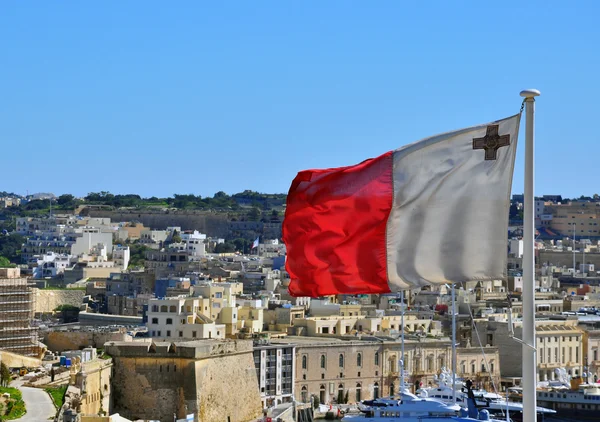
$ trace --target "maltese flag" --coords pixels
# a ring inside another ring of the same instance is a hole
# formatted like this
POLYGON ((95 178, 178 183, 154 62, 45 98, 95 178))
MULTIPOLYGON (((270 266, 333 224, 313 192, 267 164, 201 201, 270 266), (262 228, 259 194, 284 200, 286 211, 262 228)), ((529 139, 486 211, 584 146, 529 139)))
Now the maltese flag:
POLYGON ((259 237, 257 237, 254 241, 252 245, 251 249, 257 248, 259 245, 259 237))
POLYGON ((502 120, 430 137, 353 166, 320 170, 308 170, 298 173, 289 190, 283 228, 283 237, 287 251, 286 267, 291 279, 289 290, 292 295, 316 297, 334 294, 384 293, 428 285, 503 278, 506 274, 508 216, 520 114, 502 120))

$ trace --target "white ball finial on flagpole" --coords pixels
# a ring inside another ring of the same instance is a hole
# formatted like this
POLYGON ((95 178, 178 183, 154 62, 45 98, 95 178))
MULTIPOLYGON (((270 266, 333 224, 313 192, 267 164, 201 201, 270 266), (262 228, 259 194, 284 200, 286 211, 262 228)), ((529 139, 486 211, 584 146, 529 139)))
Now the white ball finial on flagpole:
POLYGON ((520 92, 520 96, 523 97, 528 98, 532 98, 541 95, 540 91, 535 89, 527 89, 520 92))
POLYGON ((522 351, 523 356, 522 373, 523 401, 523 421, 536 421, 536 397, 537 371, 535 316, 535 265, 534 234, 535 230, 534 211, 534 125, 535 97, 540 95, 540 91, 533 89, 527 89, 520 92, 521 97, 525 97, 524 102, 526 111, 525 146, 524 214, 523 231, 523 259, 522 263, 523 279, 522 299, 523 309, 523 330, 522 338, 523 342, 522 351))

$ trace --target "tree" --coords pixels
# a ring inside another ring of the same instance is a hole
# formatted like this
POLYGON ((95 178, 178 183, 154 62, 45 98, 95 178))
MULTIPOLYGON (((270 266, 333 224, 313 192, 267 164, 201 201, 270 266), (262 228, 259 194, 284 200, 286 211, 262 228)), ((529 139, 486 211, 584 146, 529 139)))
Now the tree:
POLYGON ((260 219, 261 215, 261 213, 259 209, 255 207, 253 207, 248 213, 248 220, 251 221, 257 221, 260 219))
POLYGON ((13 266, 7 258, 3 256, 0 256, 0 268, 12 267, 13 266))
POLYGON ((174 230, 173 233, 171 240, 172 243, 179 243, 182 241, 181 236, 180 236, 178 231, 176 230, 174 230))
POLYGON ((236 238, 233 242, 234 245, 236 250, 242 252, 242 253, 246 253, 249 249, 252 243, 252 241, 246 239, 240 238, 236 238))
POLYGON ((11 374, 9 369, 7 365, 3 362, 1 363, 0 364, 0 383, 3 387, 7 387, 9 385, 11 378, 11 374))
POLYGON ((21 247, 25 242, 25 238, 18 234, 14 233, 7 236, 0 235, 0 256, 4 256, 9 260, 17 263, 20 259, 21 247))
POLYGON ((220 243, 216 245, 214 253, 228 253, 233 252, 237 249, 236 248, 234 244, 230 242, 223 242, 225 243, 220 243))
POLYGON ((62 194, 64 195, 60 195, 57 200, 58 205, 63 206, 71 205, 75 199, 75 198, 73 195, 69 194, 62 194))

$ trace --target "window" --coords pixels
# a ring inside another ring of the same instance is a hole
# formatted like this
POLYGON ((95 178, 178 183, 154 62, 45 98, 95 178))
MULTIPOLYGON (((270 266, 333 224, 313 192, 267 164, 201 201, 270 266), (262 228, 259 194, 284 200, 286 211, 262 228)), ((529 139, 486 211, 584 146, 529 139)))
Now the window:
POLYGON ((172 318, 167 318, 166 320, 166 324, 168 325, 172 325, 173 323, 173 322, 172 318))
POLYGON ((374 364, 377 366, 379 366, 379 352, 376 352, 375 355, 374 360, 374 364))
POLYGON ((158 318, 152 318, 152 324, 158 324, 158 318))
POLYGON ((326 389, 324 384, 321 384, 320 389, 319 400, 320 398, 320 403, 326 403, 326 389))
POLYGON ((171 305, 169 311, 169 312, 174 313, 178 312, 177 311, 177 307, 175 305, 171 305))
POLYGON ((342 368, 344 367, 344 356, 345 355, 341 354, 339 356, 339 367, 342 368))
POLYGON ((326 368, 326 359, 325 355, 321 355, 320 362, 320 367, 324 369, 326 368))
POLYGON ((183 332, 181 331, 179 331, 179 336, 180 338, 183 337, 183 332))
POLYGON ((302 369, 307 369, 307 357, 308 356, 304 355, 302 357, 302 369))
POLYGON ((161 337, 161 331, 160 330, 157 332, 157 336, 160 337, 161 337))
POLYGON ((379 386, 377 382, 374 385, 374 391, 373 389, 374 393, 373 393, 374 395, 374 399, 380 398, 379 397, 379 386))
POLYGON ((152 307, 152 311, 154 312, 158 312, 159 308, 158 305, 153 305, 152 307))
POLYGON ((215 298, 220 299, 222 298, 222 292, 218 292, 215 294, 215 298))
POLYGON ((195 338, 197 337, 197 332, 196 331, 192 331, 192 337, 195 338))
POLYGON ((168 330, 167 330, 166 334, 167 332, 166 336, 169 337, 171 336, 171 332, 172 331, 168 330))
POLYGON ((166 305, 162 305, 160 308, 160 312, 168 312, 168 307, 166 305))
POLYGON ((307 386, 303 386, 301 390, 301 400, 303 403, 307 403, 309 401, 308 398, 308 393, 307 386))
POLYGON ((357 353, 357 367, 362 367, 362 353, 358 352, 360 353, 357 353))

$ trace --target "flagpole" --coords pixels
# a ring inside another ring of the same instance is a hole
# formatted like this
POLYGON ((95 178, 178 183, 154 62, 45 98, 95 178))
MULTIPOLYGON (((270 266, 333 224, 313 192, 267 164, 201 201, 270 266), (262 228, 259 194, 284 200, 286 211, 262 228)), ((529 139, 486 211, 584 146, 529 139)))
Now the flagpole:
POLYGON ((530 422, 536 421, 536 377, 537 367, 536 356, 535 317, 535 293, 534 240, 534 119, 535 97, 540 95, 540 91, 533 89, 521 91, 520 95, 525 98, 526 114, 525 155, 524 217, 524 234, 523 241, 524 245, 522 266, 523 270, 523 290, 522 294, 523 314, 523 343, 522 347, 523 359, 522 374, 523 396, 523 421, 530 422))

